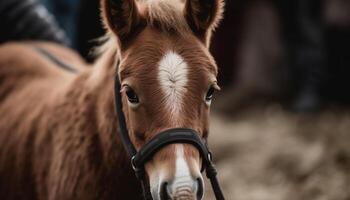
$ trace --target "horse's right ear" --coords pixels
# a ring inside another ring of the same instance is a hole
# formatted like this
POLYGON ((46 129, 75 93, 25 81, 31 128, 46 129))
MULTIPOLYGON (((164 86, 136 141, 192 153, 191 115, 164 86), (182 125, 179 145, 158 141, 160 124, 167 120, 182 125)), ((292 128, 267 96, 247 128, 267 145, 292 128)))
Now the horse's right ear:
POLYGON ((138 30, 138 26, 140 25, 141 21, 141 17, 138 9, 135 0, 101 0, 101 5, 102 17, 104 22, 108 29, 112 31, 116 34, 119 39, 121 43, 129 39, 129 38, 134 32, 138 30))

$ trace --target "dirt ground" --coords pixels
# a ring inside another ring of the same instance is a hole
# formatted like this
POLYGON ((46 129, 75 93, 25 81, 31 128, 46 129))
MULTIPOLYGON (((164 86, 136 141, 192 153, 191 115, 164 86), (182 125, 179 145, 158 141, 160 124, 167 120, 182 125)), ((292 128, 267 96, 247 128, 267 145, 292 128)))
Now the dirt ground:
MULTIPOLYGON (((350 200, 350 110, 332 109, 311 115, 299 115, 287 112, 277 105, 273 105, 262 108, 254 109, 238 114, 233 118, 226 117, 213 111, 211 121, 210 145, 213 150, 221 184, 228 200, 350 200)), ((205 199, 210 200, 214 199, 207 182, 207 191, 205 199)))

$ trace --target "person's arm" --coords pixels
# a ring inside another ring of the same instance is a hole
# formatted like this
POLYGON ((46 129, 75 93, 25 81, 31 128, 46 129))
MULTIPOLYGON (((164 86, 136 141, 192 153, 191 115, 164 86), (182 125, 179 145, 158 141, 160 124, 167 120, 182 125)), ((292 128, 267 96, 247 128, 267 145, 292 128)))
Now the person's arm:
POLYGON ((0 0, 0 43, 9 41, 28 40, 41 40, 55 42, 68 46, 70 45, 70 41, 66 36, 64 32, 58 25, 53 16, 48 12, 46 8, 35 0, 0 0))

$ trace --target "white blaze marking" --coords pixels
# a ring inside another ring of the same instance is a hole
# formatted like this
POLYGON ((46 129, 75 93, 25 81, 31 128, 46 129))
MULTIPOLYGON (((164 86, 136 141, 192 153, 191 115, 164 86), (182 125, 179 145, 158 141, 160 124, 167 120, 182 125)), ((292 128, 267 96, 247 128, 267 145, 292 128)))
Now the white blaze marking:
POLYGON ((193 181, 191 177, 190 170, 187 163, 185 159, 184 150, 184 146, 181 144, 177 144, 176 147, 176 166, 175 177, 173 185, 173 191, 177 188, 181 186, 187 186, 192 187, 193 181))
POLYGON ((159 66, 159 72, 158 76, 160 83, 162 89, 165 95, 165 102, 171 116, 174 117, 178 116, 178 115, 181 110, 183 102, 183 96, 186 91, 186 87, 188 80, 188 68, 187 64, 181 56, 173 51, 168 51, 165 55, 160 61, 159 66))
MULTIPOLYGON (((175 123, 177 122, 183 107, 183 97, 185 93, 188 82, 188 66, 184 59, 178 54, 172 51, 168 51, 164 56, 159 63, 159 68, 158 77, 160 84, 162 90, 164 94, 164 103, 168 112, 175 123)), ((182 144, 176 144, 176 153, 175 174, 174 181, 171 186, 172 193, 181 188, 181 192, 184 187, 192 189, 194 182, 191 175, 189 167, 185 158, 184 147, 182 144)))

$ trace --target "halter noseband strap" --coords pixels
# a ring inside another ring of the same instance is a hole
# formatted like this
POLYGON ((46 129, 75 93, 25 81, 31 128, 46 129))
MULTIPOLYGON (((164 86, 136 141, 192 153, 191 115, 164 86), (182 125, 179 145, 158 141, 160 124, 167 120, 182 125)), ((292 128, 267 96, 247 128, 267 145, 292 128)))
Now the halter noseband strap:
POLYGON ((152 198, 148 182, 145 176, 145 171, 144 166, 146 162, 152 158, 154 154, 162 148, 170 144, 179 143, 185 143, 193 145, 197 148, 203 160, 202 170, 205 168, 206 174, 212 185, 215 196, 217 200, 224 200, 224 197, 220 187, 216 176, 217 174, 216 170, 212 162, 212 156, 207 146, 206 141, 199 137, 199 134, 195 131, 191 129, 181 128, 170 129, 165 131, 158 134, 141 148, 138 153, 132 143, 128 132, 124 114, 123 112, 122 105, 121 86, 117 75, 115 81, 115 95, 116 109, 119 125, 119 134, 122 141, 123 145, 131 159, 131 164, 135 172, 136 176, 141 182, 144 198, 147 200, 152 200, 152 198))
POLYGON ((190 129, 182 128, 176 128, 174 129, 170 129, 160 133, 150 141, 142 147, 140 151, 135 154, 132 158, 132 164, 134 168, 141 168, 146 162, 152 158, 154 154, 162 148, 170 144, 177 143, 185 143, 190 144, 196 147, 199 151, 205 163, 209 163, 211 160, 211 154, 208 149, 205 143, 194 130, 190 129))

